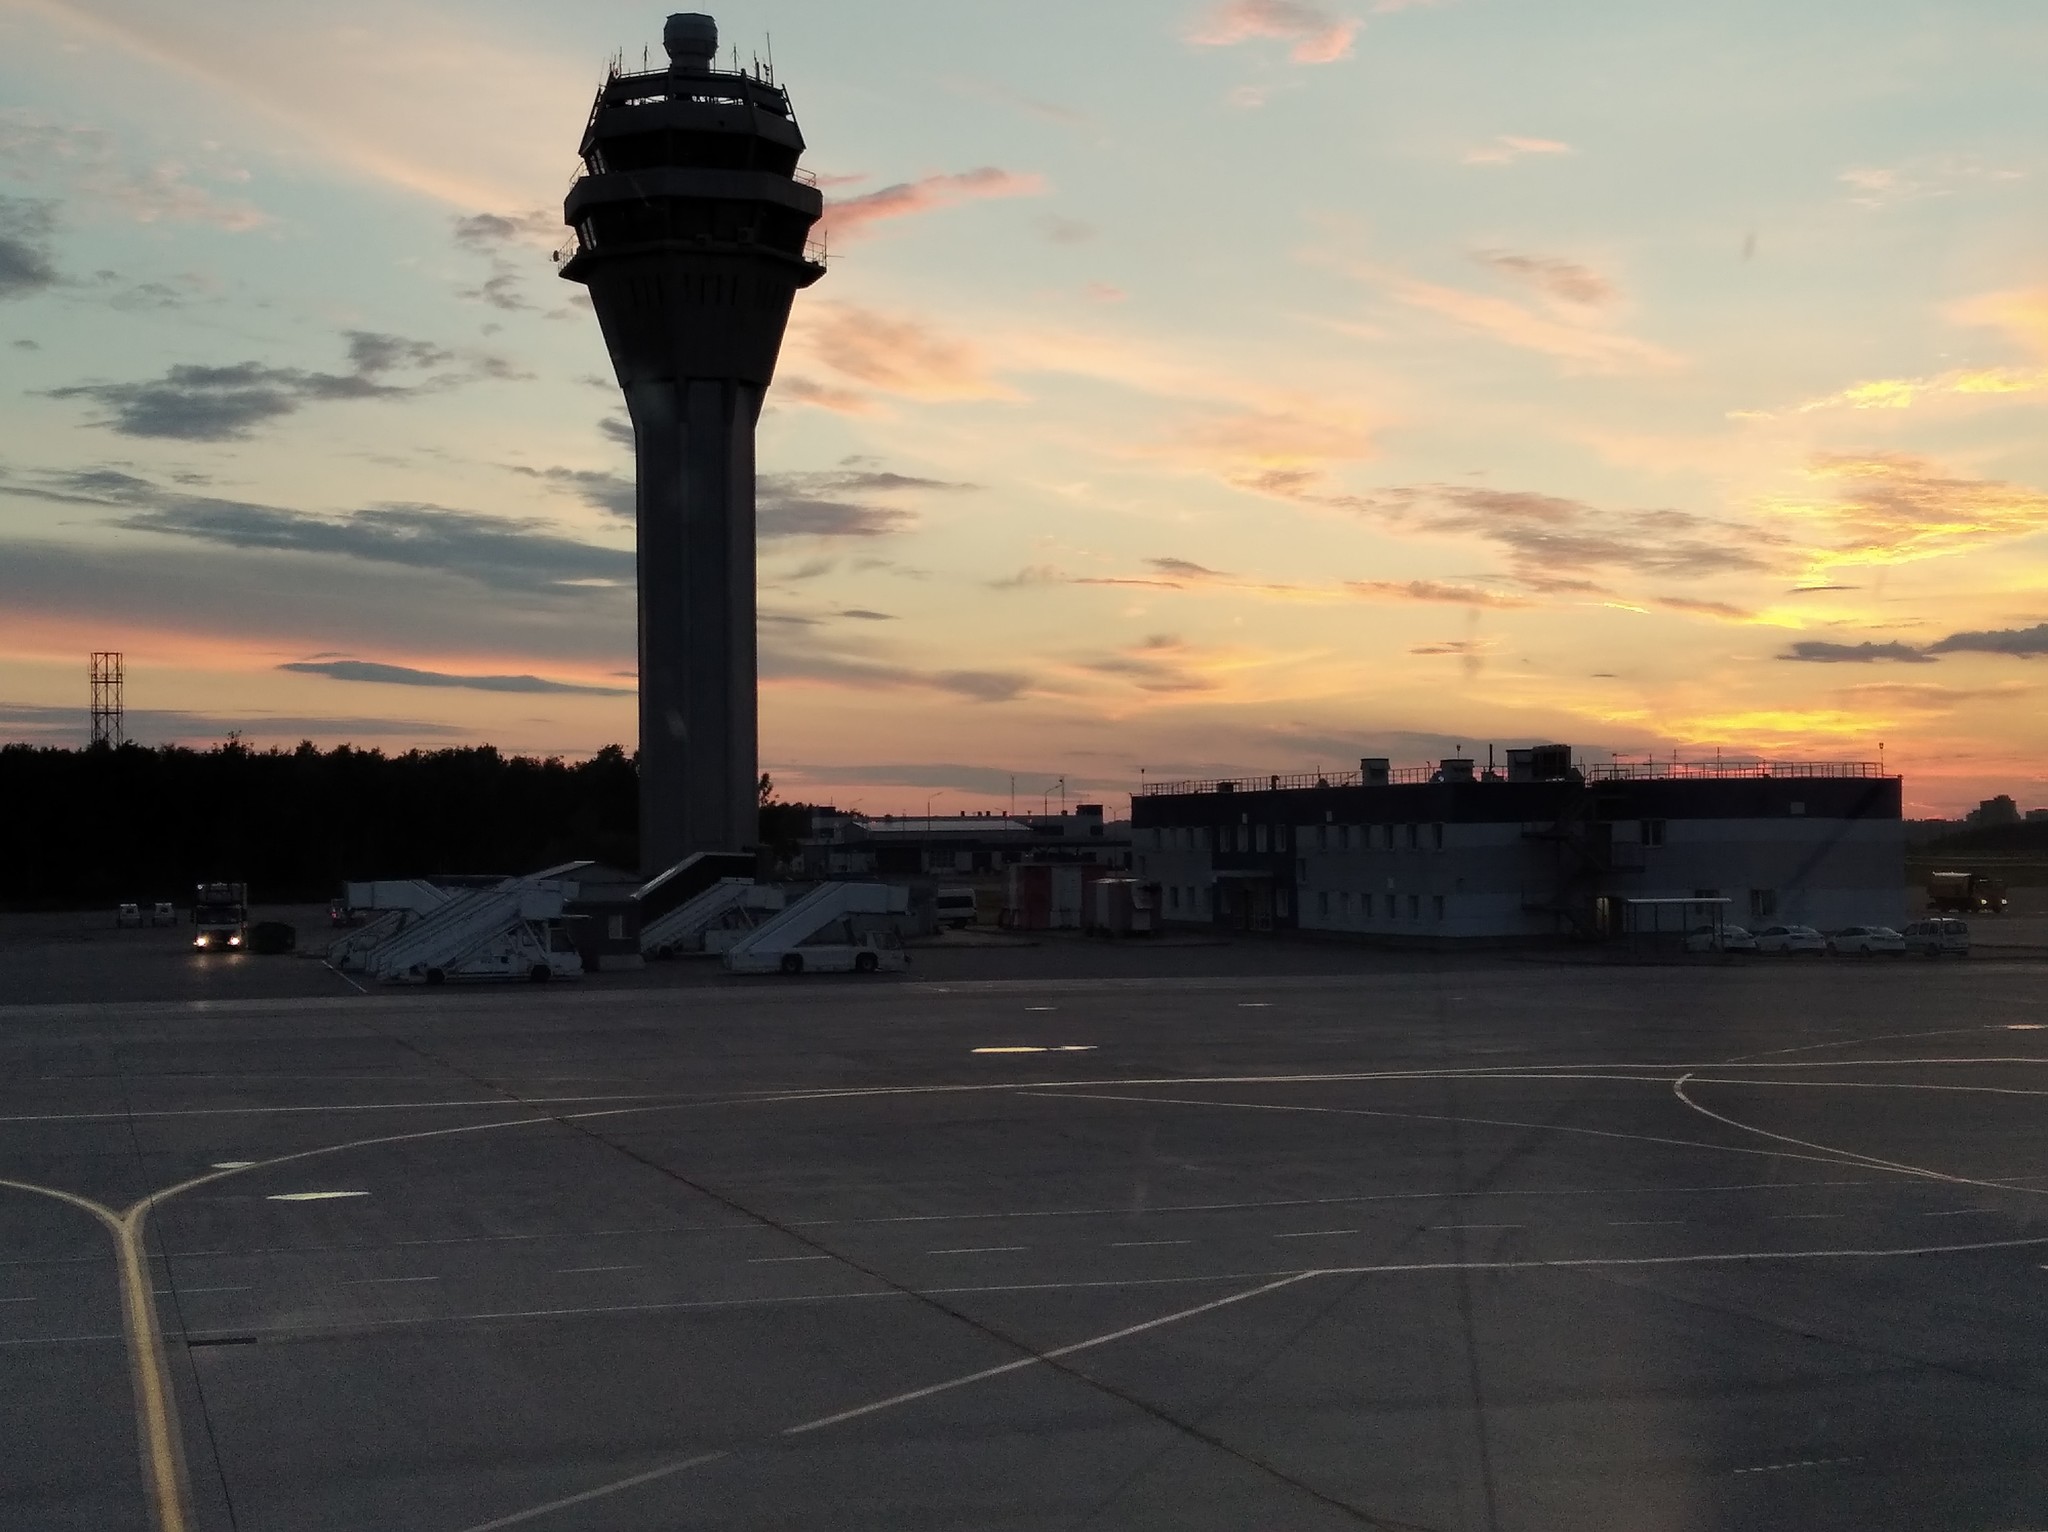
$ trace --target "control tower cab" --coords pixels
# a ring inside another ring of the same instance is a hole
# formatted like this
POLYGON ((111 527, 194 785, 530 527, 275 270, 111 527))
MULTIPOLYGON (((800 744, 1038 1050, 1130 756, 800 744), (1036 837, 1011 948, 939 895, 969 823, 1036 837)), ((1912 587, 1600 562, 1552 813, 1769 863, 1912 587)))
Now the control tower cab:
POLYGON ((709 15, 671 15, 663 32, 669 67, 605 80, 579 147, 584 167, 565 201, 564 218, 576 235, 559 274, 588 288, 632 421, 636 440, 639 625, 641 859, 649 877, 695 852, 741 850, 757 843, 754 430, 796 293, 823 275, 822 253, 809 240, 823 209, 821 193, 797 164, 805 146, 784 90, 761 74, 716 71, 717 29, 709 15))

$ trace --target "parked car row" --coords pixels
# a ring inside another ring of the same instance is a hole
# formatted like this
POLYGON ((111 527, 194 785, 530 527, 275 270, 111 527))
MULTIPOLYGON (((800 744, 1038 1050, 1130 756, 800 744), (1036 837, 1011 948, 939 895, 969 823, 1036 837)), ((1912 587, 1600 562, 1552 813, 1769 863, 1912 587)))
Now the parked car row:
POLYGON ((177 914, 171 901, 157 901, 147 907, 147 912, 145 917, 145 906, 136 902, 123 902, 116 907, 116 928, 151 926, 173 926, 177 924, 177 914))
POLYGON ((1910 923, 1903 931, 1880 925, 1851 925, 1828 934, 1806 925, 1774 924, 1752 933, 1739 925, 1699 926, 1686 936, 1686 951, 1698 953, 1808 954, 1867 957, 1916 955, 1937 958, 1944 955, 1968 956, 1971 947, 1968 923, 1955 918, 1930 918, 1910 923))

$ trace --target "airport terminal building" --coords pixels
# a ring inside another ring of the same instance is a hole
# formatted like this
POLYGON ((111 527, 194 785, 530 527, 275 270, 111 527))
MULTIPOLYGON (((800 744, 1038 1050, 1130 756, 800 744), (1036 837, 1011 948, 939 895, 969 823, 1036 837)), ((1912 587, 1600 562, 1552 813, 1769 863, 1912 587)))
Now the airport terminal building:
POLYGON ((1394 770, 1385 759, 1365 759, 1355 773, 1149 784, 1133 801, 1133 871, 1156 888, 1162 923, 1342 933, 1409 942, 1517 941, 1675 931, 1719 920, 1752 928, 1784 921, 1829 930, 1857 923, 1898 924, 1906 913, 1901 781, 1871 762, 1659 762, 1574 765, 1568 746, 1513 750, 1501 770, 1454 758, 1434 767, 1394 770))

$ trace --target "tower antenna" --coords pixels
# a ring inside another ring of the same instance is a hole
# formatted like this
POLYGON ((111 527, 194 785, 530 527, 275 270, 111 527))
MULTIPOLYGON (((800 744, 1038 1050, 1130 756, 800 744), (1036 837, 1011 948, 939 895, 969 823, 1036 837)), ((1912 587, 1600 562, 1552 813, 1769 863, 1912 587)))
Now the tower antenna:
POLYGON ((96 651, 90 655, 90 744, 118 749, 125 744, 124 663, 122 652, 96 651))

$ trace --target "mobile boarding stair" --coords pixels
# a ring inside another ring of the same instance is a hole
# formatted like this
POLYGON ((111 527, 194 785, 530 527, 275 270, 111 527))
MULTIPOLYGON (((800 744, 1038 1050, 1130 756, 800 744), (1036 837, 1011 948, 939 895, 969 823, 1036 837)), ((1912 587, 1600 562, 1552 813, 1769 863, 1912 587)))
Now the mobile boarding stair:
POLYGON ((719 955, 786 907, 786 896, 780 888, 741 878, 723 878, 694 897, 641 927, 640 942, 643 956, 664 958, 682 955, 719 955))
POLYGON ((381 880, 344 883, 344 902, 347 910, 371 912, 371 918, 363 925, 350 930, 330 944, 324 957, 327 964, 338 971, 364 968, 369 954, 407 927, 448 902, 457 892, 423 880, 381 880))
POLYGON ((910 911, 908 888, 874 883, 825 882, 752 931, 743 934, 725 951, 725 968, 736 973, 872 972, 901 970, 908 961, 892 917, 903 917, 910 911))
POLYGON ((522 979, 538 982, 582 975, 582 957, 568 941, 562 919, 566 905, 578 895, 577 872, 594 864, 580 860, 480 889, 461 891, 368 952, 364 969, 383 982, 438 984, 451 980, 522 979))

